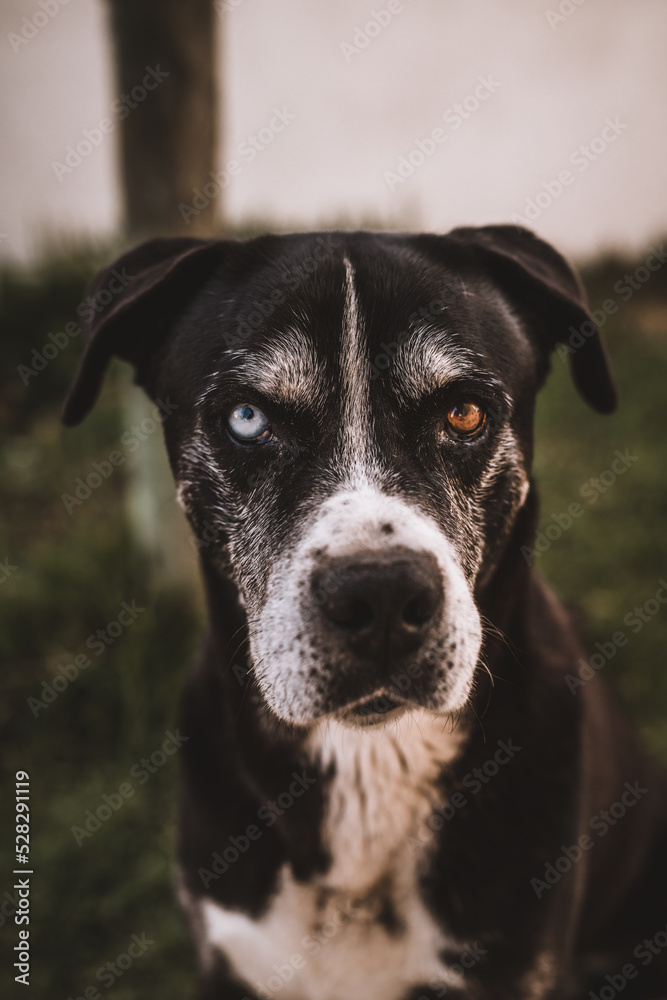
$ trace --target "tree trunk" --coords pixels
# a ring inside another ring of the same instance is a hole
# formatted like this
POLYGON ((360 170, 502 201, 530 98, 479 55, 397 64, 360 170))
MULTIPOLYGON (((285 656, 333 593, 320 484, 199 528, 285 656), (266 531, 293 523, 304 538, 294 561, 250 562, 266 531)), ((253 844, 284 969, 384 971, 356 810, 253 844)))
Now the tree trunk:
POLYGON ((215 170, 217 133, 217 95, 215 65, 215 37, 218 19, 211 0, 110 0, 119 104, 122 177, 126 227, 132 238, 172 234, 211 235, 220 227, 215 221, 221 217, 220 188, 212 199, 196 198, 195 191, 210 183, 209 172, 215 170))

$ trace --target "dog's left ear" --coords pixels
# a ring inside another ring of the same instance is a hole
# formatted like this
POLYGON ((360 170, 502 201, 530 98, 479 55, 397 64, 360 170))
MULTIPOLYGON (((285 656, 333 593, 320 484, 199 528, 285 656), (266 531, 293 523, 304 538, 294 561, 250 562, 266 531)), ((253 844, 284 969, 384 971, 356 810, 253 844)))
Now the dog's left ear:
POLYGON ((576 276, 564 258, 550 245, 520 226, 500 225, 477 228, 457 228, 448 236, 465 244, 510 297, 517 310, 528 317, 531 331, 536 333, 546 358, 559 342, 567 345, 573 380, 583 398, 599 412, 610 413, 617 407, 617 393, 604 346, 597 327, 587 309, 583 292, 576 276), (573 344, 569 343, 573 330, 578 335, 573 344))
POLYGON ((91 409, 99 392, 107 365, 114 354, 134 365, 138 384, 144 384, 151 356, 166 335, 177 312, 206 280, 224 252, 225 241, 188 238, 160 238, 151 240, 128 252, 98 274, 78 312, 84 317, 85 351, 62 412, 62 422, 69 427, 79 423, 91 409))

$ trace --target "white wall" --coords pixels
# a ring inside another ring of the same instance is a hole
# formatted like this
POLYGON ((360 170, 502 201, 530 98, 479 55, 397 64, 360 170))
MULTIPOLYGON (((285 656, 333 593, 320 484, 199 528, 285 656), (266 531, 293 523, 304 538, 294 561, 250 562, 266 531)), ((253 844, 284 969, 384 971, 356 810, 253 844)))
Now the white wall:
MULTIPOLYGON (((667 231, 667 187, 664 182, 667 106, 667 64, 664 58, 667 12, 665 0, 582 0, 400 0, 401 9, 361 51, 341 50, 388 0, 364 3, 353 0, 229 0, 221 13, 225 138, 220 165, 235 157, 243 166, 225 191, 226 212, 234 222, 252 218, 283 227, 308 228, 340 223, 443 231, 457 224, 507 221, 567 168, 572 181, 532 222, 533 228, 571 254, 584 257, 604 248, 639 248, 667 231), (447 138, 413 175, 391 189, 384 175, 439 126, 447 138), (284 108, 296 118, 249 163, 238 145, 270 122, 273 108, 284 108), (442 114, 474 93, 480 77, 491 78, 493 91, 458 128, 442 114), (625 126, 584 171, 576 151, 600 135, 608 117, 625 126), (573 12, 552 26, 546 15, 560 6, 573 12)), ((115 97, 103 0, 69 0, 26 44, 11 43, 10 33, 20 33, 23 19, 41 11, 38 0, 4 0, 0 13, 2 146, 0 197, 0 254, 26 258, 52 233, 111 233, 119 214, 115 134, 108 135, 73 172, 58 180, 51 165, 107 114, 115 97)))

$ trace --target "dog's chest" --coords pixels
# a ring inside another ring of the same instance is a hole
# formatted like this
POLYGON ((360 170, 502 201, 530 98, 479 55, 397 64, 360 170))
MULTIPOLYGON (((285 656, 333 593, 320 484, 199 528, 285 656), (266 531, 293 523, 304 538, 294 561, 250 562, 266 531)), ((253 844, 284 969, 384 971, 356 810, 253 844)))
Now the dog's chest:
POLYGON ((361 892, 374 886, 385 877, 401 883, 405 867, 402 856, 408 848, 408 839, 421 830, 441 796, 438 784, 443 767, 458 753, 461 737, 447 731, 449 724, 423 711, 416 711, 379 730, 357 730, 326 722, 316 729, 311 738, 309 749, 324 771, 333 765, 334 773, 323 824, 322 837, 332 857, 331 867, 322 878, 322 885, 347 892, 361 892))
POLYGON ((308 751, 326 767, 334 763, 335 769, 321 834, 333 860, 329 869, 310 884, 296 883, 287 864, 281 872, 279 887, 266 913, 257 921, 208 901, 203 907, 209 942, 224 950, 236 974, 261 996, 277 993, 286 1000, 402 1000, 411 987, 434 980, 453 986, 457 979, 438 958, 443 946, 454 946, 423 905, 418 889, 418 866, 422 856, 413 845, 429 838, 426 822, 438 798, 436 782, 443 764, 457 752, 458 740, 442 732, 442 720, 435 726, 425 712, 423 719, 406 717, 379 733, 323 727, 313 733, 308 751))

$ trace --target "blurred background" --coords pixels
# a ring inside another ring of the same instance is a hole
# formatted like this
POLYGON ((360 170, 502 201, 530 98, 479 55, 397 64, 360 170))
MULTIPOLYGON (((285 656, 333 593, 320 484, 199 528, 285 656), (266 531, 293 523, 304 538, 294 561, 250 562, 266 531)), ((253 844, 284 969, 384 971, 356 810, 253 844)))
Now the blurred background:
POLYGON ((534 561, 574 614, 588 659, 614 685, 653 751, 667 761, 667 609, 656 596, 667 576, 665 501, 665 362, 667 358, 667 190, 664 182, 667 67, 664 60, 667 8, 661 0, 557 0, 324 2, 251 0, 5 0, 0 13, 3 171, 0 181, 0 503, 0 632, 3 785, 0 890, 3 995, 21 995, 13 979, 13 784, 17 769, 31 773, 32 997, 114 996, 118 1000, 154 996, 169 1000, 191 995, 195 967, 174 896, 172 864, 178 754, 163 750, 178 727, 178 695, 198 645, 203 613, 194 546, 175 502, 159 428, 124 364, 114 364, 94 413, 77 430, 63 431, 58 414, 81 352, 86 289, 97 267, 140 238, 161 233, 249 235, 268 230, 358 228, 445 231, 456 225, 522 221, 577 262, 608 345, 623 401, 614 417, 598 417, 578 399, 559 355, 538 410, 536 475, 542 499, 541 540, 534 561), (152 943, 128 966, 124 959, 134 935, 152 943), (582 511, 568 526, 567 509, 575 502, 582 511), (112 451, 124 457, 106 476, 112 451))

